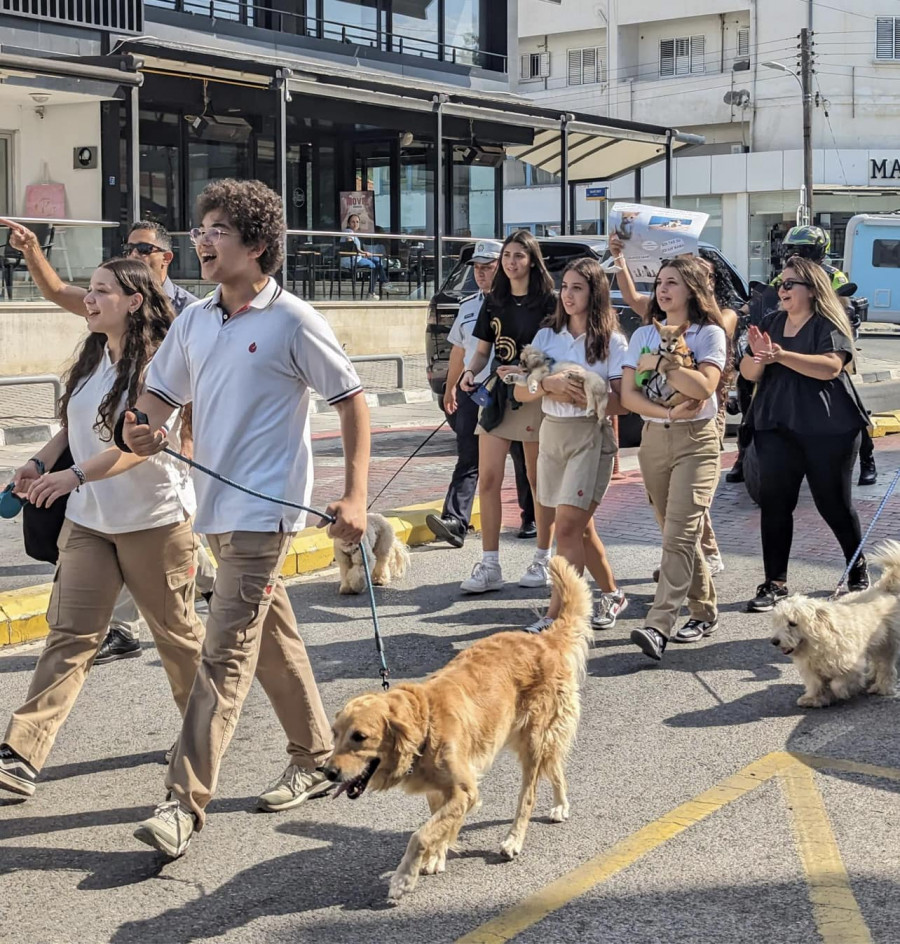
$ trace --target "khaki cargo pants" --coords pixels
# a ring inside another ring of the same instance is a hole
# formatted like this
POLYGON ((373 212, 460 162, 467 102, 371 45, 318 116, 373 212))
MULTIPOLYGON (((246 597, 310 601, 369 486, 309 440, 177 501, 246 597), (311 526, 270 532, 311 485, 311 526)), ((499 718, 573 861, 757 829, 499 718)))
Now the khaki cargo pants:
POLYGON ((654 601, 644 624, 654 628, 668 638, 686 600, 691 618, 710 621, 717 616, 716 592, 699 543, 704 517, 710 506, 718 479, 720 441, 715 419, 697 421, 672 423, 667 429, 663 423, 645 422, 639 454, 639 462, 645 487, 663 536, 660 576, 654 601))
POLYGON ((242 706, 255 674, 265 691, 288 738, 287 751, 293 763, 310 771, 327 760, 332 748, 331 729, 281 575, 282 566, 293 534, 238 531, 206 535, 218 565, 201 661, 185 713, 182 732, 165 780, 171 796, 196 815, 199 829, 204 824, 204 811, 216 789, 221 761, 234 732, 242 706))
POLYGON ((108 535, 65 520, 58 542, 60 552, 47 614, 50 631, 33 676, 24 705, 13 714, 3 740, 39 771, 44 765, 60 729, 76 700, 107 630, 115 602, 124 581, 145 618, 153 636, 179 710, 183 714, 200 659, 204 628, 193 608, 197 541, 188 521, 140 531, 108 535))

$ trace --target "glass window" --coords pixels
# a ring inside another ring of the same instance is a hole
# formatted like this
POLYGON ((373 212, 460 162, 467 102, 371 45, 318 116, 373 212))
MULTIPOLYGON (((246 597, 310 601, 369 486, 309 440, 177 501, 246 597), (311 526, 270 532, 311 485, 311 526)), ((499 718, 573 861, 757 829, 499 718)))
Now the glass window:
POLYGON ((12 213, 12 185, 11 136, 0 134, 0 215, 6 216, 12 213))
POLYGON ((421 54, 429 58, 438 58, 438 30, 439 0, 393 0, 392 9, 392 48, 397 51, 421 54))
POLYGON ((453 164, 453 184, 451 230, 451 235, 471 237, 493 238, 495 230, 495 189, 496 173, 494 168, 453 164))
POLYGON ((377 0, 325 0, 321 36, 326 39, 351 42, 359 42, 374 46, 378 46, 378 23, 377 0))
POLYGON ((175 145, 140 143, 140 197, 141 217, 161 222, 170 230, 178 229, 181 212, 180 189, 181 173, 180 148, 175 145))
POLYGON ((479 0, 445 0, 445 59, 466 64, 476 64, 475 51, 479 48, 480 40, 479 0))
POLYGON ((900 268, 900 240, 893 240, 877 239, 873 241, 872 263, 873 267, 880 268, 900 268))

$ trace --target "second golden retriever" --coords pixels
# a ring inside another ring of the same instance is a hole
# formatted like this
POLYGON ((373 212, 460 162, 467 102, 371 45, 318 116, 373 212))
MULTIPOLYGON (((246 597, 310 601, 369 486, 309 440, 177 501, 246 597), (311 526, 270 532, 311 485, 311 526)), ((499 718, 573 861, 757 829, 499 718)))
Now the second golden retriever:
POLYGON ((554 557, 550 564, 550 576, 563 605, 559 616, 544 633, 502 632, 478 641, 421 684, 401 684, 387 693, 367 694, 352 699, 337 716, 334 727, 335 749, 324 773, 354 800, 370 786, 377 791, 399 786, 409 793, 426 794, 432 816, 410 839, 407 850, 390 882, 389 899, 395 901, 414 889, 420 873, 443 873, 447 857, 468 812, 478 803, 479 781, 505 746, 517 753, 523 776, 515 818, 500 850, 508 860, 520 854, 534 804, 538 779, 545 776, 553 788, 552 821, 561 822, 569 817, 564 763, 575 736, 580 713, 580 690, 590 638, 591 593, 586 583, 562 557, 554 557))

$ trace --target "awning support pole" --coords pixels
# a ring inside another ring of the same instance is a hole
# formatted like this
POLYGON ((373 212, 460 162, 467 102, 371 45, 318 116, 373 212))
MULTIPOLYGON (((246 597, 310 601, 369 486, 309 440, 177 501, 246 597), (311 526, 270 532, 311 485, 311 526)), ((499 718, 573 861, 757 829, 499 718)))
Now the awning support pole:
POLYGON ((443 281, 442 248, 442 238, 444 234, 445 222, 444 187, 443 132, 443 106, 448 100, 448 96, 444 93, 440 93, 433 96, 435 122, 434 214, 435 228, 434 237, 434 288, 437 293, 443 281))
POLYGON ((665 163, 665 207, 671 207, 672 200, 673 164, 673 140, 670 132, 667 137, 665 163))
MULTIPOLYGON (((275 162, 276 180, 276 189, 281 194, 284 216, 287 225, 288 194, 287 167, 287 103, 292 100, 287 81, 291 74, 291 70, 286 68, 276 70, 272 85, 278 96, 278 109, 276 117, 276 158, 275 162)), ((291 237, 286 237, 284 257, 282 262, 281 281, 283 287, 287 288, 288 272, 288 241, 291 237)))
POLYGON ((140 117, 139 88, 136 84, 130 88, 130 171, 129 192, 131 196, 130 216, 132 225, 141 219, 141 210, 140 141, 139 137, 140 117))
POLYGON ((560 116, 560 235, 569 235, 568 203, 569 199, 568 186, 569 171, 568 164, 569 159, 568 142, 568 122, 574 119, 573 115, 565 113, 560 116))

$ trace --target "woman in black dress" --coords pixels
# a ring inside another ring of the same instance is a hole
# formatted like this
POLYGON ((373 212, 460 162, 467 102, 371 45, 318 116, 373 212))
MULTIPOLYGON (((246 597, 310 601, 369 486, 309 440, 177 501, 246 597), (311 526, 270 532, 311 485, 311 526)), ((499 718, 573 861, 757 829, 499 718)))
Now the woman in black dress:
MULTIPOLYGON (((851 476, 863 429, 869 424, 867 415, 848 373, 853 367, 854 349, 850 324, 824 270, 814 262, 794 256, 787 261, 778 291, 781 308, 765 316, 759 327, 750 327, 749 350, 741 360, 741 375, 758 385, 749 417, 761 472, 761 530, 765 577, 748 609, 752 612, 766 612, 789 593, 786 583, 793 531, 793 514, 805 475, 817 509, 838 540, 848 563, 861 542, 860 523, 851 499, 851 476)), ((848 577, 849 590, 865 589, 869 584, 865 558, 861 554, 848 577)))

